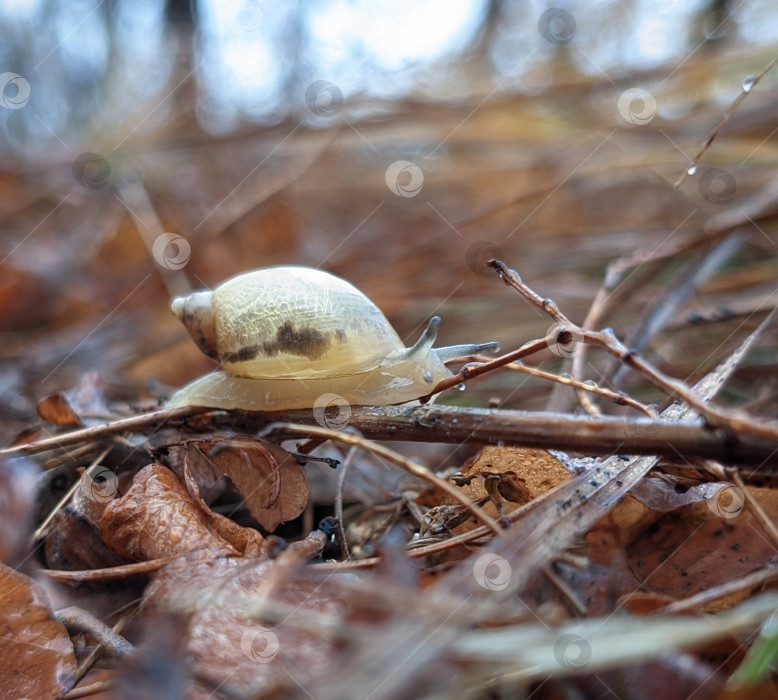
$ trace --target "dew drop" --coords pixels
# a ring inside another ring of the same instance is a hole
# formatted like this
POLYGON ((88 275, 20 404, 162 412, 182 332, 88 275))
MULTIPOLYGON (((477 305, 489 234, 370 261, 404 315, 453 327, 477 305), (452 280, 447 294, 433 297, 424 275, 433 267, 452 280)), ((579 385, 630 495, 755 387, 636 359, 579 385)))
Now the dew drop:
POLYGON ((459 383, 456 388, 460 391, 465 391, 466 387, 465 383, 459 383))
POLYGON ((687 169, 687 175, 691 176, 695 174, 697 171, 697 166, 698 165, 694 164, 687 169))
POLYGON ((561 379, 569 381, 572 381, 573 378, 571 374, 564 372, 566 373, 562 373, 559 375, 561 379))
POLYGON ((743 80, 742 85, 743 92, 748 93, 750 92, 754 85, 757 81, 757 76, 749 75, 743 80))
POLYGON ((598 387, 597 383, 593 380, 589 379, 583 382, 583 385, 587 387, 587 388, 594 389, 598 388, 598 387))
POLYGON ((503 447, 505 446, 505 442, 501 440, 497 442, 497 446, 499 447, 503 447))

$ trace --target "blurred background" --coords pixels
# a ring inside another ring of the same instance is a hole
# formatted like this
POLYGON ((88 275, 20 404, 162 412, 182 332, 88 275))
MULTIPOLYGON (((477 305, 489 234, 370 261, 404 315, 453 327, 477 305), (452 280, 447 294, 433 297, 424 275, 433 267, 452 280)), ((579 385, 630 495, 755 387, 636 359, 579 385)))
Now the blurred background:
MULTIPOLYGON (((692 382, 719 362, 775 306, 777 273, 775 204, 778 131, 778 69, 753 82, 774 57, 778 40, 778 11, 770 1, 540 3, 505 0, 215 2, 5 0, 0 5, 0 405, 3 439, 35 419, 35 402, 50 392, 90 384, 118 400, 155 399, 212 367, 169 312, 170 296, 209 286, 248 268, 284 263, 319 266, 351 280, 380 306, 408 344, 415 340, 432 314, 442 315, 441 344, 499 340, 506 351, 545 334, 552 322, 520 299, 485 264, 490 257, 500 257, 544 297, 552 297, 574 321, 583 322, 611 264, 623 268, 595 325, 611 326, 669 373, 692 382), (747 96, 695 168, 692 159, 738 96, 747 96)), ((575 395, 514 372, 490 375, 445 400, 482 405, 491 398, 504 407, 570 409, 575 395)), ((727 399, 768 411, 774 406, 775 336, 768 334, 752 354, 727 399)), ((628 390, 646 402, 658 398, 651 388, 590 352, 581 378, 628 390)), ((551 352, 530 361, 551 371, 564 370, 565 354, 551 352)))

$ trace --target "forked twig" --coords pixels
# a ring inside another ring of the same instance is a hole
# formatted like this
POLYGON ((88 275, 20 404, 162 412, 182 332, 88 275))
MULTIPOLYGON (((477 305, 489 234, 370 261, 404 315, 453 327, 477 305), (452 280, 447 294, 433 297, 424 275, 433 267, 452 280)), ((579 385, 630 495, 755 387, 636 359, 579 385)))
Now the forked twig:
POLYGON ((433 394, 513 361, 518 354, 526 355, 545 346, 564 345, 572 338, 601 348, 643 375, 655 386, 666 392, 671 398, 680 399, 699 413, 709 426, 731 431, 740 435, 748 435, 773 441, 778 440, 778 426, 758 421, 752 416, 741 410, 727 410, 704 401, 686 384, 665 374, 625 346, 610 329, 595 331, 582 328, 568 319, 561 311, 553 300, 543 298, 526 285, 515 270, 508 268, 503 262, 492 259, 487 264, 495 269, 505 284, 512 287, 532 304, 549 315, 558 325, 545 338, 527 343, 517 350, 475 367, 465 367, 457 375, 438 384, 433 390, 433 394))

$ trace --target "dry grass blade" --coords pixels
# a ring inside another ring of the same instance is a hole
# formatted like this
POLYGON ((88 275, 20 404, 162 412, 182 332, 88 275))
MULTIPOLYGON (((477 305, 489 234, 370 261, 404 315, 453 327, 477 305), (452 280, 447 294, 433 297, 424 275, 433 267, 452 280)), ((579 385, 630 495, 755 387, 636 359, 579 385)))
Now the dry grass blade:
POLYGON ((778 595, 769 593, 748 601, 733 609, 715 616, 694 618, 660 615, 641 621, 639 635, 635 631, 635 621, 628 617, 613 616, 569 622, 552 629, 540 624, 529 624, 463 633, 453 645, 466 659, 479 659, 487 663, 491 672, 525 681, 552 676, 571 669, 577 661, 587 673, 637 663, 673 651, 691 647, 730 635, 750 632, 776 609, 778 595), (569 664, 565 666, 559 658, 570 652, 569 664))

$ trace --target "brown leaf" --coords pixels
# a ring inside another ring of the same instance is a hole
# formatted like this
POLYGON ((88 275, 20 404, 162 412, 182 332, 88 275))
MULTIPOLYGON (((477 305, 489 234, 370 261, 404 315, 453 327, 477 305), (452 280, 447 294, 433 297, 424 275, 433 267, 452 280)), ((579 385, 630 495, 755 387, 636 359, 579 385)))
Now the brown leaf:
POLYGON ((128 492, 122 498, 111 501, 106 507, 99 523, 102 540, 116 552, 127 558, 140 561, 170 556, 198 550, 208 550, 215 555, 233 556, 238 554, 237 550, 209 530, 206 516, 175 475, 164 465, 153 463, 143 468, 136 476, 128 492))
POLYGON ((58 511, 51 525, 45 544, 45 555, 48 568, 60 570, 83 570, 116 566, 129 562, 105 545, 100 537, 96 526, 71 507, 67 507, 58 511))
MULTIPOLYGON (((183 442, 167 446, 167 464, 183 481, 190 477, 197 485, 197 492, 205 502, 210 503, 224 494, 227 481, 222 470, 205 454, 219 440, 208 439, 183 442)), ((191 488, 189 493, 193 493, 191 488)))
MULTIPOLYGON (((462 490, 474 501, 478 502, 488 494, 483 479, 499 477, 497 481, 497 489, 502 499, 503 510, 506 514, 531 501, 570 476, 568 472, 556 458, 543 449, 490 446, 485 446, 481 452, 472 463, 464 468, 460 481, 462 490)), ((469 530, 478 525, 470 518, 465 524, 454 530, 457 533, 469 530)), ((498 515, 494 503, 488 502, 482 507, 489 515, 498 515)))
POLYGON ((233 520, 223 515, 208 510, 209 529, 216 535, 231 545, 245 557, 250 558, 258 558, 264 554, 265 540, 261 533, 255 529, 241 526, 233 520))
MULTIPOLYGON (((229 518, 212 511, 204 501, 199 490, 199 485, 189 470, 190 460, 186 459, 183 466, 185 484, 190 495, 199 506, 206 517, 208 527, 210 531, 233 546, 244 556, 254 558, 262 555, 264 548, 264 538, 256 529, 244 527, 229 518)), ((202 452, 190 445, 192 456, 198 455, 202 456, 202 452)))
MULTIPOLYGON (((740 497, 733 503, 729 499, 733 495, 726 490, 702 503, 693 503, 662 514, 651 510, 634 499, 626 499, 598 524, 587 537, 591 561, 612 566, 615 556, 625 556, 629 571, 633 572, 643 591, 676 599, 684 598, 744 576, 765 565, 774 554, 774 548, 760 521, 740 497), (609 532, 612 541, 622 552, 607 546, 609 532)), ((773 489, 750 488, 750 493, 772 521, 778 519, 778 493, 773 489)), ((706 610, 725 609, 745 598, 751 591, 744 589, 707 605, 706 610)), ((728 491, 740 491, 733 485, 728 491)))
POLYGON ((38 439, 41 429, 41 425, 36 425, 19 431, 10 442, 10 446, 17 446, 31 443, 38 439))
POLYGON ((69 690, 73 685, 76 666, 74 651, 67 631, 62 624, 53 618, 45 592, 30 578, 0 563, 0 686, 4 698, 54 698, 69 690))
POLYGON ((66 427, 82 427, 83 423, 73 410, 65 397, 61 394, 57 393, 49 396, 43 399, 38 403, 37 408, 38 415, 47 422, 66 427))
POLYGON ((513 471, 504 471, 498 481, 498 490, 501 497, 513 503, 523 504, 528 502, 532 499, 532 495, 525 484, 525 479, 518 477, 513 471))
POLYGON ((70 505, 76 513, 92 524, 97 525, 107 504, 120 496, 119 489, 119 481, 115 472, 107 467, 100 466, 90 472, 84 469, 81 474, 70 505))
MULTIPOLYGON (((334 640, 316 626, 294 624, 296 619, 306 620, 313 615, 336 620, 347 608, 336 578, 325 580, 296 573, 291 581, 284 578, 278 585, 273 585, 282 560, 268 560, 247 568, 242 560, 231 558, 193 561, 190 554, 185 578, 176 575, 173 570, 163 569, 150 585, 144 597, 143 615, 146 620, 156 620, 164 611, 192 609, 188 627, 186 655, 197 669, 199 678, 208 680, 210 689, 226 682, 235 694, 244 697, 256 697, 273 688, 289 687, 291 670, 295 683, 311 687, 331 670, 337 648, 334 640), (273 588, 272 607, 293 611, 297 617, 287 625, 269 623, 256 618, 255 612, 269 586, 273 588)), ((200 688, 200 694, 191 691, 186 697, 203 698, 214 697, 200 688)))
POLYGON ((229 476, 243 497, 250 512, 265 529, 272 532, 280 524, 296 518, 306 507, 309 495, 308 479, 299 464, 286 450, 270 441, 244 439, 220 442, 205 453, 221 470, 229 476))

